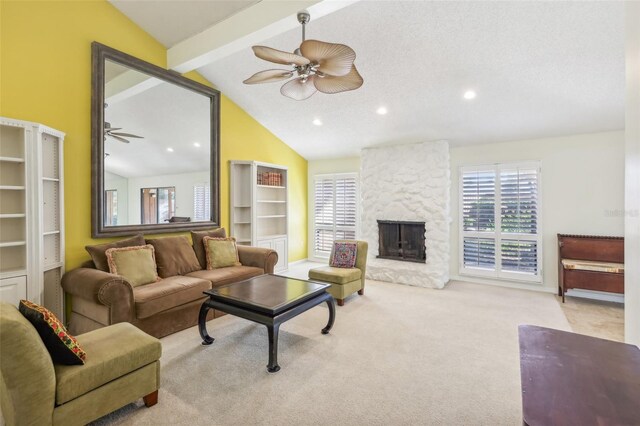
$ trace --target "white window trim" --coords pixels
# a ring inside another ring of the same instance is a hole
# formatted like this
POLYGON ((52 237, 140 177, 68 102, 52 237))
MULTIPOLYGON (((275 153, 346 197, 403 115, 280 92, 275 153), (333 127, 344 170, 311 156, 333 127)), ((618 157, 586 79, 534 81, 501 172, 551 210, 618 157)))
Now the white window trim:
POLYGON ((458 172, 458 184, 459 246, 459 272, 460 276, 489 277, 499 280, 514 281, 521 281, 531 283, 542 284, 543 274, 542 240, 543 234, 542 211, 542 177, 540 161, 528 161, 526 162, 500 163, 468 166, 460 166, 458 172), (501 206, 500 170, 512 168, 537 168, 537 184, 538 194, 537 205, 538 209, 537 224, 537 235, 514 233, 501 233, 501 209, 494 208, 494 220, 496 232, 471 231, 464 231, 463 198, 464 194, 462 188, 464 172, 496 171, 496 183, 495 206, 501 206), (523 240, 537 241, 537 272, 534 276, 525 273, 501 271, 502 263, 501 240, 511 238, 523 240), (464 237, 481 237, 495 239, 496 243, 495 261, 495 270, 477 267, 478 268, 464 267, 464 237))
POLYGON ((349 172, 345 173, 317 174, 313 178, 313 185, 314 191, 312 195, 313 199, 311 229, 311 258, 314 259, 323 261, 328 259, 330 255, 329 254, 317 253, 315 250, 315 229, 328 230, 333 232, 341 230, 351 230, 351 227, 337 226, 335 224, 336 201, 335 180, 341 178, 355 178, 356 196, 356 215, 355 232, 356 240, 359 236, 360 222, 360 195, 359 174, 355 172, 349 172), (333 226, 328 226, 324 225, 316 226, 315 221, 315 201, 315 192, 316 182, 319 180, 325 180, 330 178, 333 182, 333 226))

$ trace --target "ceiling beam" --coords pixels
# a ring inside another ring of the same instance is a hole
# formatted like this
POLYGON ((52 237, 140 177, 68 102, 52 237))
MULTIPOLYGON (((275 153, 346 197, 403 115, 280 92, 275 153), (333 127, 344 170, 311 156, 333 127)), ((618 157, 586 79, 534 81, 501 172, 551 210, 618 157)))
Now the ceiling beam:
POLYGON ((234 53, 289 30, 294 29, 300 25, 295 18, 297 12, 307 9, 310 13, 313 20, 341 9, 354 3, 359 0, 262 0, 200 33, 179 43, 167 51, 167 67, 181 73, 185 73, 202 67, 234 53))

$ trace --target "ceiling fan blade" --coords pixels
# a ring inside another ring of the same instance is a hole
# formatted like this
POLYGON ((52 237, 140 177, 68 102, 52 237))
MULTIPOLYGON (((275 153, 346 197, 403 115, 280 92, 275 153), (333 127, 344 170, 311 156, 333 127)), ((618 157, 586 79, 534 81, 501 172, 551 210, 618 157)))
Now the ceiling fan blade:
POLYGON ((107 135, 121 142, 129 144, 131 142, 121 137, 114 135, 111 134, 107 135))
POLYGON ((290 78, 294 74, 290 71, 273 69, 274 70, 267 70, 256 73, 247 79, 242 82, 245 84, 254 84, 274 82, 279 81, 290 78))
POLYGON ((303 100, 307 99, 313 95, 317 91, 314 85, 315 76, 309 76, 305 83, 301 78, 297 78, 286 83, 282 86, 280 90, 281 94, 292 99, 297 100, 303 100))
POLYGON ((118 132, 110 132, 109 134, 112 136, 121 136, 133 138, 144 138, 143 136, 139 136, 134 134, 118 132))
POLYGON ((343 76, 349 73, 356 57, 354 50, 347 46, 342 44, 327 43, 315 40, 306 40, 301 44, 300 49, 303 56, 313 62, 318 64, 318 70, 326 75, 337 76, 343 76))
POLYGON ((310 60, 302 56, 287 52, 282 51, 264 46, 253 46, 252 48, 256 56, 261 59, 275 63, 286 65, 290 65, 303 66, 309 64, 310 60))
POLYGON ((350 72, 346 75, 338 77, 327 75, 323 78, 317 77, 314 80, 314 84, 318 91, 328 94, 333 94, 357 89, 363 85, 363 79, 356 69, 355 65, 352 65, 350 72))
POLYGON ((109 132, 113 131, 122 130, 122 128, 117 128, 105 127, 105 132, 109 132))

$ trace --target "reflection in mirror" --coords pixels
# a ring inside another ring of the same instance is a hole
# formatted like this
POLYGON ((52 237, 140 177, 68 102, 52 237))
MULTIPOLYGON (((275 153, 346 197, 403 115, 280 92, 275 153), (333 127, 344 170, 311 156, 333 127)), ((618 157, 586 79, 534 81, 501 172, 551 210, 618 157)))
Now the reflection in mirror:
POLYGON ((211 99, 206 96, 154 77, 107 59, 105 63, 104 106, 104 226, 112 226, 207 221, 211 221, 210 202, 210 183, 211 99))

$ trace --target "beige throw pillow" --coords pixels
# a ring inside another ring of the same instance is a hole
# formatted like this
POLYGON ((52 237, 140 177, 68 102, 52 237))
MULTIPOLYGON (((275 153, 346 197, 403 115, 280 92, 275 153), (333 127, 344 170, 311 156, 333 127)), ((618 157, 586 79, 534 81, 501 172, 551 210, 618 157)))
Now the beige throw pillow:
POLYGON ((106 250, 112 248, 116 248, 138 246, 142 246, 146 244, 142 234, 138 234, 130 238, 110 243, 90 246, 85 246, 85 248, 90 255, 92 259, 96 269, 109 272, 109 266, 106 255, 106 250))
POLYGON ((226 232, 224 228, 216 228, 218 229, 203 231, 192 231, 191 233, 193 248, 194 251, 202 269, 207 269, 207 264, 206 255, 203 238, 207 236, 218 238, 226 238, 226 232))
POLYGON ((152 245, 117 248, 111 248, 106 251, 106 255, 109 266, 109 272, 123 277, 134 287, 158 281, 157 269, 155 260, 154 249, 152 245))
POLYGON ((218 238, 205 236, 203 239, 206 255, 207 263, 207 269, 211 270, 219 268, 241 265, 239 261, 238 253, 235 238, 218 238))

